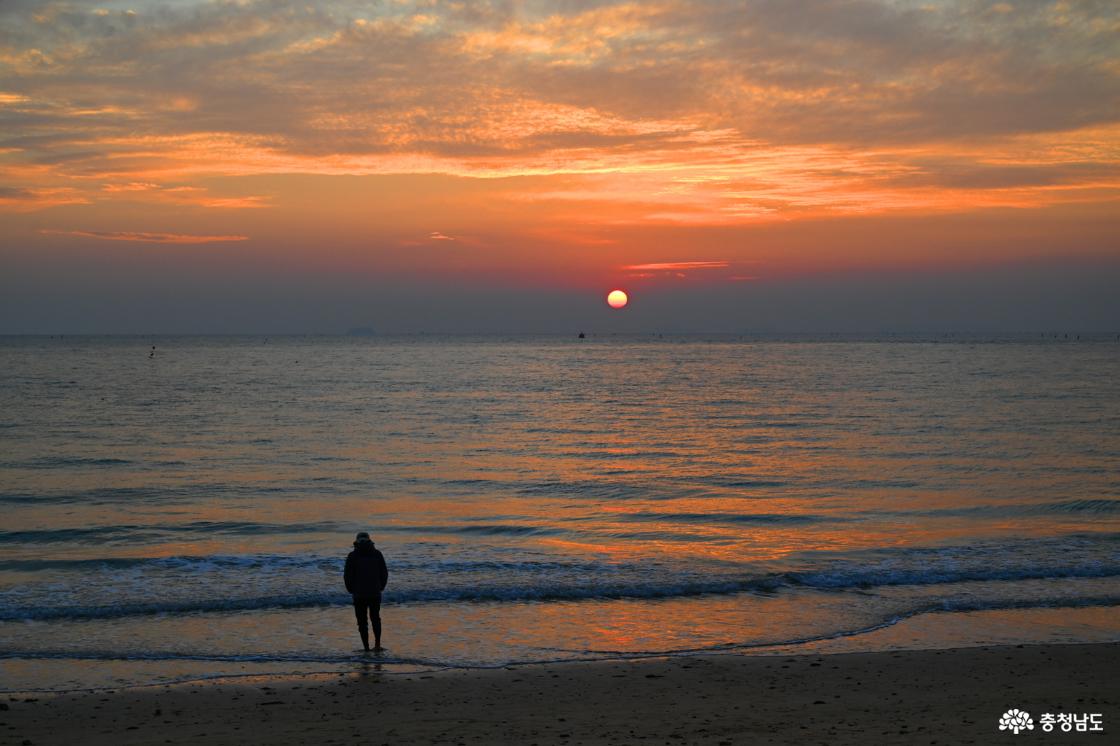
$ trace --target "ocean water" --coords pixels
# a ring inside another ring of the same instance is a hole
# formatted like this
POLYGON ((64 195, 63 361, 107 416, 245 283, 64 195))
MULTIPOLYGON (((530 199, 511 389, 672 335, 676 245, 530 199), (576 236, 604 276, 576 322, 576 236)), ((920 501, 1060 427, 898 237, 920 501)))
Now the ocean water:
POLYGON ((940 633, 1024 641, 1120 639, 1120 344, 1111 339, 769 339, 729 337, 29 337, 0 339, 0 690, 124 685, 233 674, 354 670, 374 662, 387 671, 635 656, 687 651, 766 651, 839 640, 871 639, 904 620, 922 620, 920 637, 899 644, 937 647, 940 633), (386 650, 378 659, 362 655, 340 569, 356 530, 370 531, 392 574, 383 605, 386 650), (961 622, 988 618, 981 634, 961 622))

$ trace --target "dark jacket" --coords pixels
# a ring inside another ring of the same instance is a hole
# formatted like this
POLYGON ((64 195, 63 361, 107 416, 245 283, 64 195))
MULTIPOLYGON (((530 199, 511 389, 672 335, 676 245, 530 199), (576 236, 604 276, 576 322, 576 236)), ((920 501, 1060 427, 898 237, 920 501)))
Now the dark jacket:
POLYGON ((388 577, 387 567, 382 553, 371 544, 357 544, 355 549, 347 556, 344 573, 344 579, 346 590, 355 596, 364 597, 374 597, 380 595, 387 583, 388 577))

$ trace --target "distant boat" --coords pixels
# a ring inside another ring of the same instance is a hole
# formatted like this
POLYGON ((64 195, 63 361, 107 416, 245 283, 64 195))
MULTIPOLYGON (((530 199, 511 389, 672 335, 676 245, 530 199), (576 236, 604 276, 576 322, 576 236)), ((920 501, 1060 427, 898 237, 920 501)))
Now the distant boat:
POLYGON ((359 327, 355 328, 351 328, 347 333, 350 336, 374 336, 376 333, 374 329, 370 327, 359 327))
POLYGON ((580 339, 584 339, 586 335, 585 334, 583 331, 579 332, 578 337, 580 339))

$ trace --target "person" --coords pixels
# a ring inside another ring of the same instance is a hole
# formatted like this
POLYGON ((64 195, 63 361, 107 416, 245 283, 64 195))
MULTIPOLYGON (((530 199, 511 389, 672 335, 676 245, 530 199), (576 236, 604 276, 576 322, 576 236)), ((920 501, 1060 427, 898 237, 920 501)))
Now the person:
POLYGON ((381 552, 376 549, 367 532, 359 532, 353 544, 354 548, 346 558, 344 573, 344 581, 347 592, 351 593, 360 634, 365 651, 370 651, 366 614, 372 624, 375 638, 374 651, 381 651, 382 628, 380 614, 381 594, 387 584, 388 574, 386 563, 381 552))

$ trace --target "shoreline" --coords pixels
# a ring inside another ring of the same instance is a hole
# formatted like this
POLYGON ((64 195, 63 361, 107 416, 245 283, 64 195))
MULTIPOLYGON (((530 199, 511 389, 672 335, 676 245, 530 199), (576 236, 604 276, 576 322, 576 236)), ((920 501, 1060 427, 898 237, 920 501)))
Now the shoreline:
POLYGON ((994 609, 974 611, 935 611, 899 618, 867 629, 790 642, 731 644, 700 648, 621 652, 611 655, 595 655, 486 663, 462 663, 394 657, 392 647, 385 656, 363 656, 359 649, 334 659, 216 661, 205 659, 179 659, 21 658, 17 656, 0 660, 0 684, 22 680, 63 681, 66 674, 76 679, 71 686, 1 686, 0 702, 6 697, 113 692, 190 684, 233 684, 245 680, 289 680, 349 673, 359 666, 374 664, 387 676, 450 671, 484 671, 548 665, 624 662, 724 655, 760 657, 815 655, 846 653, 893 653, 980 647, 1096 644, 1120 642, 1120 631, 1115 614, 1116 606, 1084 606, 994 609), (103 674, 104 683, 78 684, 94 668, 113 671, 115 680, 103 674), (179 674, 166 674, 168 667, 181 669, 179 674), (87 668, 86 674, 76 673, 77 667, 87 668))
MULTIPOLYGON (((0 697, 0 742, 40 744, 82 742, 89 744, 210 743, 349 743, 538 743, 803 743, 814 737, 830 743, 984 743, 1008 736, 996 726, 1001 713, 1014 706, 1038 716, 1044 712, 1101 713, 1106 733, 1120 727, 1120 702, 1113 673, 1120 668, 1120 643, 1066 644, 964 647, 935 650, 747 655, 732 652, 620 660, 530 664, 490 669, 455 669, 392 673, 380 670, 374 659, 359 672, 287 676, 255 676, 67 693, 6 693, 0 697)), ((1049 738, 1101 735, 1048 733, 1049 738)))

